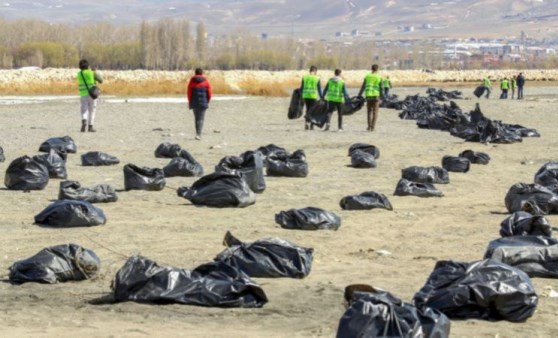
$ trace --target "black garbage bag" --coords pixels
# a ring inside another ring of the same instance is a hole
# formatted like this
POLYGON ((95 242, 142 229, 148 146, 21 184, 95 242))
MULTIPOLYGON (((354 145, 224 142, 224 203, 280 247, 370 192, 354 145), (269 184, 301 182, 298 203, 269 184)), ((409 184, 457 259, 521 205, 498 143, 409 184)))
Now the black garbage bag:
POLYGON ((221 171, 231 173, 239 172, 243 174, 242 176, 246 181, 253 192, 260 193, 264 191, 266 187, 263 168, 264 164, 262 154, 258 151, 247 151, 239 156, 225 156, 216 166, 214 171, 221 171))
POLYGON ((537 236, 539 235, 551 237, 552 235, 552 227, 544 216, 538 215, 533 215, 524 211, 517 211, 501 222, 500 233, 501 237, 533 235, 537 236))
POLYGON ((66 164, 65 160, 55 151, 52 148, 48 154, 34 155, 33 160, 43 165, 47 168, 50 178, 67 179, 67 172, 65 164, 66 164))
POLYGON ((486 89, 487 88, 483 86, 479 86, 474 90, 473 94, 478 98, 479 98, 485 93, 486 89))
POLYGON ((460 157, 469 159, 470 163, 475 164, 481 164, 485 165, 489 163, 490 159, 489 155, 483 152, 476 152, 472 150, 466 150, 457 155, 460 157))
POLYGON ((455 99, 463 99, 462 94, 462 92, 457 90, 451 91, 445 91, 441 89, 432 88, 428 88, 426 92, 428 96, 429 97, 435 99, 439 101, 447 101, 455 99))
POLYGON ((124 183, 126 191, 133 190, 137 190, 158 191, 163 190, 166 184, 164 173, 162 169, 155 168, 139 167, 132 164, 128 164, 123 167, 124 175, 124 183))
POLYGON ((41 190, 45 188, 49 180, 49 173, 47 167, 27 156, 22 156, 12 161, 8 167, 5 174, 5 186, 10 190, 41 190))
POLYGON ((485 253, 485 259, 489 258, 514 267, 526 273, 529 277, 558 278, 558 240, 544 236, 512 236, 491 241, 485 253))
POLYGON ((537 172, 534 179, 535 183, 549 188, 550 189, 556 191, 558 190, 558 162, 551 161, 544 164, 537 172))
POLYGON ((539 137, 541 136, 539 132, 536 129, 532 128, 528 128, 521 125, 515 124, 505 124, 506 128, 511 131, 521 136, 522 137, 539 137))
POLYGON ((292 94, 290 103, 288 111, 288 119, 297 119, 301 117, 303 113, 303 101, 301 93, 300 88, 296 88, 298 89, 294 89, 292 94))
POLYGON ((543 186, 536 184, 517 183, 510 188, 505 198, 505 203, 507 210, 511 213, 518 211, 527 211, 534 215, 558 213, 558 194, 543 186))
POLYGON ((43 249, 33 256, 23 260, 15 262, 10 268, 9 281, 14 284, 22 284, 27 282, 48 283, 52 284, 57 282, 78 281, 94 278, 100 270, 100 260, 93 250, 86 249, 76 244, 65 244, 50 247, 43 249))
POLYGON ((448 171, 442 167, 434 166, 428 167, 412 166, 407 168, 402 169, 402 178, 411 181, 418 183, 427 183, 446 184, 450 183, 448 171))
POLYGON ((470 161, 468 158, 452 156, 447 155, 442 158, 442 167, 448 171, 451 172, 460 172, 464 173, 469 171, 470 167, 470 161))
POLYGON ((338 230, 341 224, 341 218, 334 213, 315 207, 305 207, 307 208, 295 209, 291 209, 275 214, 275 222, 285 229, 306 230, 338 230))
POLYGON ((168 158, 173 159, 171 158, 179 157, 180 152, 182 151, 182 147, 180 145, 176 144, 172 144, 168 142, 164 142, 159 145, 156 149, 154 153, 156 158, 168 158))
POLYGON ((161 304, 178 303, 182 304, 215 307, 261 307, 267 302, 267 298, 262 288, 243 272, 236 268, 221 262, 213 262, 202 265, 191 271, 180 268, 165 266, 160 266, 155 262, 140 256, 134 256, 129 258, 122 268, 118 271, 112 284, 112 288, 115 301, 119 302, 128 301, 143 302, 161 304))
POLYGON ((204 176, 199 179, 190 187, 180 187, 177 191, 178 196, 185 198, 193 204, 219 208, 228 207, 245 207, 256 203, 256 196, 246 182, 241 173, 214 172, 214 173, 204 176))
POLYGON ((351 156, 352 153, 357 150, 360 150, 370 154, 374 156, 375 159, 378 159, 380 156, 380 152, 379 148, 373 145, 368 144, 364 143, 355 143, 350 146, 348 152, 348 156, 351 156))
POLYGON ((380 103, 380 107, 383 108, 401 110, 405 107, 402 100, 401 102, 396 94, 391 94, 387 96, 384 95, 380 103))
POLYGON ((307 113, 307 120, 314 125, 318 126, 319 128, 323 128, 327 122, 328 108, 327 103, 323 100, 318 100, 307 113))
POLYGON ((114 188, 107 184, 100 184, 90 187, 92 188, 81 187, 81 184, 77 181, 62 181, 60 184, 60 188, 58 198, 60 200, 72 200, 85 201, 91 203, 99 203, 116 202, 118 199, 117 194, 114 188))
POLYGON ((120 162, 118 158, 112 155, 103 152, 97 151, 92 151, 81 155, 81 161, 83 166, 106 166, 119 164, 120 162))
POLYGON ((403 178, 401 178, 398 183, 395 190, 394 195, 399 196, 407 196, 430 197, 442 197, 443 193, 435 188, 431 183, 423 183, 413 182, 403 178))
POLYGON ((308 174, 308 165, 305 154, 303 150, 298 150, 291 154, 276 153, 268 156, 266 164, 266 171, 268 176, 300 177, 306 177, 308 174))
POLYGON ((413 337, 436 338, 445 338, 449 337, 451 322, 444 314, 437 310, 428 307, 418 308, 411 304, 404 302, 386 291, 376 289, 372 292, 354 292, 349 302, 349 307, 340 320, 336 338, 384 337, 413 337))
POLYGON ((184 177, 203 176, 203 169, 202 165, 197 162, 192 162, 182 157, 175 157, 163 168, 163 172, 165 177, 174 177, 179 176, 184 177))
POLYGON ((371 154, 364 151, 360 150, 357 149, 351 153, 351 166, 355 168, 374 168, 378 165, 377 164, 375 157, 371 154))
POLYGON ((5 161, 5 157, 3 148, 0 145, 0 163, 5 161))
POLYGON ((288 154, 288 152, 285 148, 278 146, 274 144, 268 144, 270 145, 258 147, 257 151, 259 152, 266 158, 271 155, 286 154, 288 154))
POLYGON ((366 102, 366 100, 361 96, 354 96, 356 97, 352 97, 347 101, 342 104, 341 111, 342 115, 351 115, 358 111, 363 107, 366 102))
POLYGON ((52 227, 80 227, 101 225, 106 223, 106 217, 104 213, 101 209, 94 206, 91 203, 83 201, 67 200, 58 200, 51 204, 41 212, 35 216, 35 223, 40 225, 52 227))
POLYGON ((418 308, 429 307, 439 310, 451 319, 465 319, 506 320, 514 322, 523 322, 534 314, 538 302, 538 298, 531 280, 523 271, 492 259, 469 263, 449 261, 438 261, 434 269, 423 288, 414 295, 414 303, 418 308))
POLYGON ((215 257, 215 261, 223 262, 240 270, 251 277, 274 278, 282 277, 297 278, 301 279, 305 277, 310 273, 313 257, 313 249, 298 246, 290 242, 276 237, 261 239, 251 243, 242 242, 236 238, 228 231, 223 242, 228 248, 215 257))
POLYGON ((40 152, 44 152, 48 153, 52 148, 59 153, 65 153, 63 154, 72 153, 77 153, 77 147, 73 139, 69 136, 65 136, 63 137, 57 137, 48 139, 40 145, 39 150, 40 152))
POLYGON ((390 202, 387 197, 383 194, 372 191, 368 191, 362 193, 358 195, 352 195, 343 197, 340 202, 340 207, 344 210, 369 210, 377 208, 381 208, 389 210, 394 210, 390 202))

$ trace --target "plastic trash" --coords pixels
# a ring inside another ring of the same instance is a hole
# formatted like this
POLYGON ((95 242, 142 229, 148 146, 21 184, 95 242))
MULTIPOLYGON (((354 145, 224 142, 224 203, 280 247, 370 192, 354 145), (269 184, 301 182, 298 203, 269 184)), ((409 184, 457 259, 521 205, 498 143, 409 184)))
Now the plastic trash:
POLYGON ((433 184, 427 183, 419 183, 410 181, 406 179, 401 178, 398 183, 395 190, 394 195, 399 196, 406 196, 429 197, 442 197, 443 193, 435 188, 433 184))
POLYGON ((378 159, 380 156, 380 152, 379 148, 373 145, 368 144, 364 143, 355 143, 350 146, 348 152, 348 156, 351 156, 352 153, 357 150, 363 151, 370 154, 374 156, 375 159, 378 159))
POLYGON ((445 338, 449 337, 451 322, 445 315, 437 310, 426 307, 421 309, 411 304, 404 302, 390 293, 383 290, 374 289, 370 292, 354 292, 349 300, 349 307, 340 320, 336 337, 341 338, 384 337, 413 337, 436 338, 445 338))
POLYGON ((49 179, 49 173, 47 168, 42 164, 27 156, 22 156, 12 161, 8 167, 5 174, 5 186, 10 190, 42 190, 47 186, 49 179))
POLYGON ((479 98, 485 93, 486 89, 487 88, 483 86, 479 86, 474 90, 473 94, 478 98, 479 98))
POLYGON ((394 210, 390 202, 387 197, 383 194, 372 191, 368 191, 362 193, 358 195, 352 195, 343 197, 340 202, 340 207, 344 210, 369 210, 377 208, 382 208, 388 210, 394 210))
POLYGON ((313 249, 301 247, 283 239, 275 237, 261 239, 250 243, 242 242, 236 238, 228 231, 223 242, 228 248, 215 257, 215 261, 223 262, 236 268, 242 271, 251 277, 274 278, 281 277, 298 278, 300 279, 305 277, 310 273, 313 259, 313 249))
POLYGON ((300 177, 306 177, 308 174, 308 165, 305 154, 303 150, 297 150, 292 154, 274 153, 267 156, 266 167, 266 172, 268 176, 300 177))
POLYGON ((511 213, 518 211, 527 211, 534 215, 558 213, 558 195, 546 187, 536 184, 517 183, 510 188, 505 198, 505 203, 507 210, 511 213))
POLYGON ((442 167, 448 171, 451 172, 460 172, 464 173, 469 171, 470 167, 470 162, 468 158, 452 156, 444 156, 442 159, 442 167))
POLYGON ((159 266, 156 262, 140 256, 134 256, 129 258, 122 268, 118 271, 112 284, 114 298, 116 302, 130 301, 162 304, 175 303, 213 307, 261 307, 267 302, 267 298, 262 288, 243 272, 231 266, 221 262, 213 262, 202 265, 191 271, 180 268, 165 266, 159 266))
POLYGON ((380 107, 383 108, 401 110, 405 107, 404 106, 403 102, 399 100, 398 95, 394 94, 391 94, 387 96, 384 95, 380 103, 380 107))
POLYGON ((412 166, 407 168, 402 169, 402 178, 411 181, 418 183, 427 183, 446 184, 450 183, 448 171, 442 167, 434 166, 428 167, 412 166))
POLYGON ((174 177, 178 176, 182 177, 186 177, 203 176, 203 167, 197 162, 192 162, 182 157, 175 157, 163 168, 164 176, 167 177, 174 177))
POLYGON ((328 111, 327 104, 324 100, 320 100, 316 101, 312 107, 307 113, 307 120, 311 122, 312 124, 317 126, 321 129, 327 123, 327 119, 328 111))
POLYGON ((358 111, 362 109, 362 108, 366 102, 366 100, 361 96, 354 96, 356 97, 352 97, 347 101, 342 104, 341 111, 342 115, 351 115, 358 111))
POLYGON ((176 144, 172 144, 168 142, 164 142, 159 145, 156 149, 154 153, 156 158, 169 158, 171 159, 175 157, 179 157, 180 152, 182 151, 182 147, 180 145, 176 144))
POLYGON ((263 162, 263 157, 261 153, 257 151, 247 151, 239 156, 225 156, 216 166, 214 171, 221 171, 231 173, 238 172, 242 173, 244 178, 253 192, 260 193, 265 190, 266 186, 264 175, 263 162))
POLYGON ((40 225, 52 227, 80 227, 93 226, 105 224, 107 220, 105 215, 101 209, 94 206, 91 203, 83 201, 65 200, 58 200, 51 204, 45 209, 35 216, 35 223, 40 225))
POLYGON ((358 150, 354 150, 351 154, 351 166, 354 168, 375 168, 377 165, 376 159, 375 159, 374 155, 373 155, 362 150, 356 149, 358 150))
POLYGON ((254 193, 243 178, 241 173, 234 173, 216 172, 211 174, 204 176, 193 183, 191 187, 180 187, 177 191, 178 196, 182 197, 188 200, 193 204, 219 208, 226 207, 245 207, 256 203, 256 197, 254 193))
POLYGON ((275 215, 275 222, 285 229, 304 230, 337 230, 341 224, 341 218, 334 213, 315 207, 305 207, 307 208, 295 209, 290 209, 286 211, 281 211, 275 215))
POLYGON ((535 183, 549 188, 550 189, 556 191, 558 190, 558 162, 551 161, 544 164, 537 172, 534 179, 535 183))
POLYGON ((40 152, 44 152, 48 153, 52 149, 59 153, 77 153, 77 147, 73 139, 69 136, 65 136, 63 137, 57 137, 48 139, 40 145, 39 150, 40 152))
POLYGON ((439 101, 447 101, 455 99, 463 99, 461 91, 453 90, 455 91, 445 91, 441 89, 431 88, 427 88, 426 92, 429 98, 432 98, 439 101))
POLYGON ((301 94, 300 88, 296 88, 298 89, 294 89, 292 94, 290 103, 288 111, 288 119, 297 119, 301 117, 303 113, 303 102, 301 94))
POLYGON ((43 249, 33 256, 23 260, 15 262, 9 267, 10 272, 9 277, 10 282, 14 284, 22 284, 27 282, 48 283, 52 284, 57 282, 78 281, 94 278, 100 270, 100 260, 92 250, 87 249, 75 244, 64 244, 50 247, 43 249))
POLYGON ((67 177, 66 163, 64 159, 55 151, 51 149, 48 154, 34 155, 33 160, 45 166, 47 169, 50 178, 66 179, 67 177))
POLYGON ((523 322, 534 314, 538 302, 538 298, 531 280, 523 271, 492 259, 468 263, 449 261, 438 261, 434 269, 423 288, 414 297, 414 303, 418 308, 429 307, 439 310, 451 319, 465 319, 506 320, 514 322, 523 322))
POLYGON ((5 161, 5 157, 3 148, 0 145, 0 163, 4 162, 5 161))
POLYGON ((524 211, 517 211, 501 222, 500 233, 501 237, 533 235, 539 235, 551 237, 552 233, 552 227, 544 216, 538 215, 533 215, 524 211))
POLYGON ((485 253, 485 259, 489 258, 514 267, 524 272, 531 277, 554 278, 558 278, 558 240, 544 236, 513 236, 511 237, 501 238, 490 242, 485 253))
POLYGON ((475 164, 481 164, 485 165, 488 164, 491 158, 488 154, 481 152, 477 152, 470 150, 466 150, 457 155, 460 157, 469 159, 470 163, 475 164))
POLYGON ((118 199, 117 194, 114 188, 107 184, 101 184, 95 185, 90 188, 80 186, 82 185, 77 181, 61 181, 58 198, 60 200, 72 200, 85 201, 91 203, 99 203, 116 202, 118 199))
POLYGON ((83 166, 106 166, 119 164, 120 160, 116 157, 112 155, 103 152, 97 151, 92 151, 81 155, 81 161, 83 166))
POLYGON ((126 191, 133 190, 137 190, 158 191, 163 190, 166 184, 164 173, 162 169, 155 168, 155 169, 144 167, 139 167, 132 164, 128 164, 123 167, 124 177, 124 185, 126 191))

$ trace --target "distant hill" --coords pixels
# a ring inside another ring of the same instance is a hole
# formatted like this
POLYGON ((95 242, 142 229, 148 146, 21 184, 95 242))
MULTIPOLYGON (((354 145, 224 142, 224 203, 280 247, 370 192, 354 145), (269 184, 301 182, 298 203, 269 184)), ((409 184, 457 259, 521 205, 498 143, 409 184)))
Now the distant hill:
POLYGON ((92 21, 109 21, 117 25, 137 24, 143 20, 155 20, 167 17, 188 19, 193 22, 204 21, 209 33, 222 34, 236 29, 245 28, 256 33, 267 33, 271 35, 290 35, 306 38, 331 38, 335 32, 349 32, 356 29, 373 35, 380 32, 385 37, 413 38, 451 36, 467 37, 474 36, 498 37, 505 36, 518 36, 522 30, 534 37, 558 37, 558 0, 455 0, 451 1, 429 0, 400 0, 382 1, 360 0, 131 0, 108 1, 72 0, 53 0, 19 1, 0 0, 0 17, 10 20, 17 19, 39 19, 54 23, 86 24, 92 21))

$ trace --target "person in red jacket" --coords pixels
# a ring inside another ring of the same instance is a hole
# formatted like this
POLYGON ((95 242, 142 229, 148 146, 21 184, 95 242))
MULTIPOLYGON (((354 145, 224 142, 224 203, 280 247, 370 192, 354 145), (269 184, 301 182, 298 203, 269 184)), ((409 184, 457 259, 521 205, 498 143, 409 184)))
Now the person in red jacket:
POLYGON ((188 86, 188 95, 189 109, 193 110, 195 118, 196 135, 195 140, 201 140, 201 136, 204 122, 205 113, 208 108, 208 105, 211 99, 212 93, 212 89, 210 84, 206 77, 203 76, 203 69, 199 68, 195 68, 195 75, 190 80, 188 86))

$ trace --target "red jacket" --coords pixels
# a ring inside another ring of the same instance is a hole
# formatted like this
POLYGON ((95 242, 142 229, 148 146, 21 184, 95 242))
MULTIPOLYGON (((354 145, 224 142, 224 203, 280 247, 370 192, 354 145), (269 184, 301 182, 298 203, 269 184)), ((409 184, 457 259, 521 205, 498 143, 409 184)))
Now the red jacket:
POLYGON ((207 109, 212 95, 212 89, 210 84, 204 76, 200 75, 194 75, 190 80, 188 86, 188 93, 189 109, 207 109))

